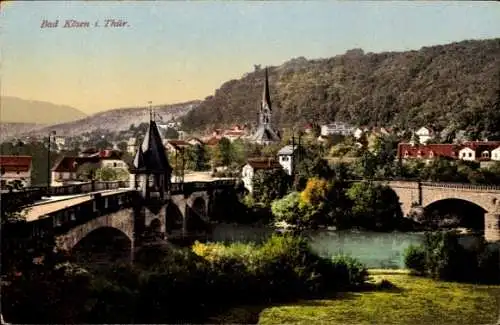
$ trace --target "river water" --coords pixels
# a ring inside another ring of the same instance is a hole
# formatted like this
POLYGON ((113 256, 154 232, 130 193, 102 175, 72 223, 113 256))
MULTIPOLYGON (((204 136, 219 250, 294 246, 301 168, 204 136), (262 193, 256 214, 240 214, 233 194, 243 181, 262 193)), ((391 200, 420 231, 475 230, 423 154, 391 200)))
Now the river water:
MULTIPOLYGON (((358 259, 369 268, 404 268, 404 251, 411 244, 417 244, 421 243, 424 237, 423 233, 386 233, 362 231, 344 231, 318 230, 316 231, 310 231, 306 234, 310 239, 312 249, 319 254, 326 257, 342 254, 349 255, 358 259)), ((218 242, 249 242, 260 243, 274 233, 274 229, 263 227, 240 225, 219 224, 214 230, 212 240, 218 242)))

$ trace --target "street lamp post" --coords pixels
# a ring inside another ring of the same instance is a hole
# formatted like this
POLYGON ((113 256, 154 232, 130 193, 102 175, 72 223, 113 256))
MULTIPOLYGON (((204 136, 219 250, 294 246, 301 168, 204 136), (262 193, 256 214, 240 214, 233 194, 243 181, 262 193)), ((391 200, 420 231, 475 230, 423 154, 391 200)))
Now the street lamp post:
POLYGON ((56 131, 51 131, 48 136, 48 142, 47 169, 47 196, 50 196, 51 178, 51 137, 56 135, 56 131))

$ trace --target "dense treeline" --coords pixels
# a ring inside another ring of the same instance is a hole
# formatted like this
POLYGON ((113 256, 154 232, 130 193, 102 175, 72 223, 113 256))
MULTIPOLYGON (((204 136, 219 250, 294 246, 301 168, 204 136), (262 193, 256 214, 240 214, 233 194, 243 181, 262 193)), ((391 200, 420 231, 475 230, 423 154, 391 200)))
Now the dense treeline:
MULTIPOLYGON (((301 58, 291 60, 278 67, 270 67, 269 74, 274 111, 273 120, 280 127, 312 121, 323 122, 334 120, 342 120, 358 125, 383 125, 407 129, 429 124, 438 130, 448 126, 459 129, 466 129, 473 134, 483 130, 490 135, 499 131, 500 111, 499 107, 500 69, 500 39, 461 41, 446 45, 425 47, 417 51, 373 53, 365 53, 361 50, 352 50, 329 59, 309 60, 301 58)), ((230 80, 182 119, 186 129, 201 129, 233 123, 256 123, 264 75, 263 71, 256 65, 255 71, 238 80, 230 80)))

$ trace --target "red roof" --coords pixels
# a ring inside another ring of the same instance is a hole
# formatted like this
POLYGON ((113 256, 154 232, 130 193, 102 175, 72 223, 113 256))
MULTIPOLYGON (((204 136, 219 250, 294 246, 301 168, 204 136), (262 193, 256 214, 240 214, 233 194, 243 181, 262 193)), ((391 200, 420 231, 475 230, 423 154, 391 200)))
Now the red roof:
POLYGON ((0 156, 0 165, 2 169, 2 171, 9 172, 26 172, 30 170, 32 162, 32 157, 30 156, 9 156, 5 155, 5 156, 1 155, 3 156, 0 156))
POLYGON ((398 158, 430 158, 443 157, 454 158, 454 159, 458 157, 458 152, 461 148, 461 146, 452 144, 436 144, 418 145, 414 145, 407 143, 400 143, 398 146, 398 158))
POLYGON ((276 159, 272 158, 251 158, 246 162, 254 169, 277 169, 282 168, 282 167, 276 159))
POLYGON ((168 140, 168 143, 173 145, 176 146, 189 146, 191 145, 187 142, 183 140, 168 140))
POLYGON ((500 145, 500 141, 467 141, 462 143, 463 147, 467 147, 471 149, 476 151, 481 150, 481 151, 488 150, 493 150, 499 147, 500 145))
POLYGON ((205 144, 209 146, 217 145, 221 139, 217 137, 212 137, 210 138, 206 140, 205 139, 205 144))
POLYGON ((242 136, 246 133, 242 131, 227 131, 226 130, 225 135, 234 136, 242 136))
POLYGON ((66 156, 59 160, 52 169, 52 171, 57 172, 76 172, 80 166, 86 163, 94 163, 96 164, 100 162, 101 158, 97 156, 85 157, 70 157, 66 156))

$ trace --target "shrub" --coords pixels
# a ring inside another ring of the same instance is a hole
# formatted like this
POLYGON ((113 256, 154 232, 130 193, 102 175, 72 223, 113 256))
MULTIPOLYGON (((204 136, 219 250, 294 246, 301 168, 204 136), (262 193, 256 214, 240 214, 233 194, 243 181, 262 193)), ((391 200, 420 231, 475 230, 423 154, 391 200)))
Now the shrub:
POLYGON ((406 267, 412 271, 412 273, 422 275, 426 272, 426 255, 423 247, 419 246, 410 245, 404 252, 404 262, 406 267))
POLYGON ((354 288, 361 285, 365 283, 368 278, 368 272, 365 266, 360 262, 356 259, 350 256, 344 255, 338 255, 332 258, 332 263, 334 274, 339 286, 343 288, 354 288))
POLYGON ((498 246, 494 244, 486 244, 483 239, 471 247, 465 248, 459 243, 457 234, 453 232, 439 232, 435 233, 426 233, 424 241, 421 246, 408 248, 405 254, 405 265, 411 270, 421 274, 426 274, 434 278, 444 280, 475 282, 500 283, 500 254, 498 246))

